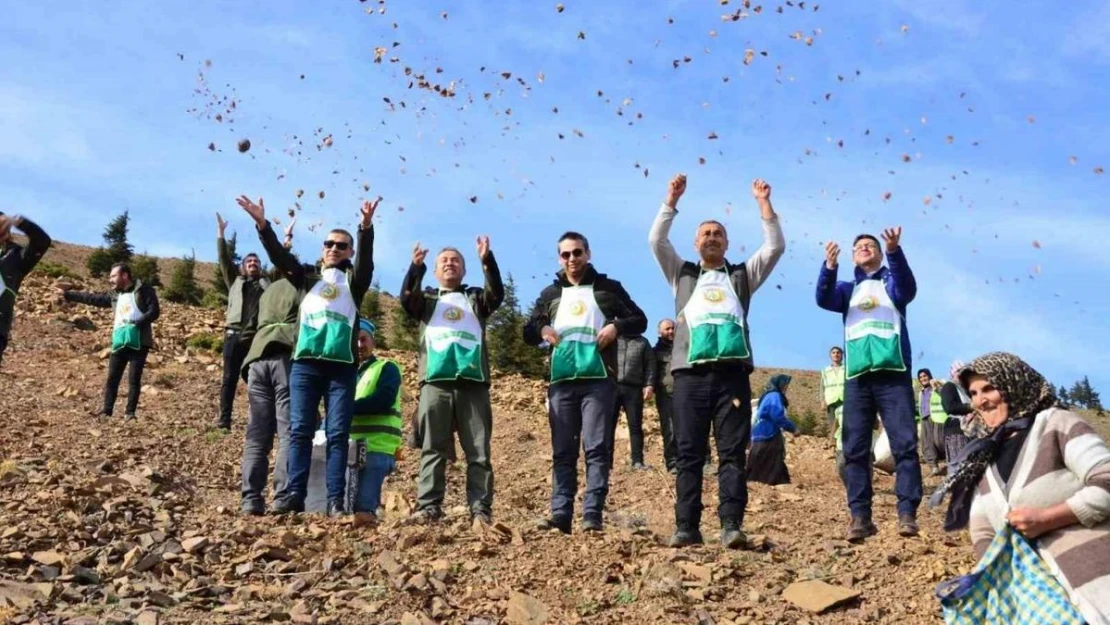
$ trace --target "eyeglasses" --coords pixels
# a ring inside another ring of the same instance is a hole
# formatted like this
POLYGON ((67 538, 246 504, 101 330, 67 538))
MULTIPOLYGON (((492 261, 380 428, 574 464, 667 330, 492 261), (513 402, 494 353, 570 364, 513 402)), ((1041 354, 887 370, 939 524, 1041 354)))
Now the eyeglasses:
POLYGON ((324 248, 329 249, 335 248, 339 251, 346 251, 350 246, 349 242, 342 241, 328 240, 324 240, 324 248))
POLYGON ((582 248, 578 248, 568 251, 564 251, 560 252, 561 258, 568 261, 571 257, 578 258, 582 257, 585 252, 582 248))

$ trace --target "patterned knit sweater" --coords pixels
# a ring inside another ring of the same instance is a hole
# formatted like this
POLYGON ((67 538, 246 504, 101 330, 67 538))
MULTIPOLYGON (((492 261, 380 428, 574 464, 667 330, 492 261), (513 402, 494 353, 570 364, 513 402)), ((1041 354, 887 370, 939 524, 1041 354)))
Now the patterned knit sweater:
POLYGON ((1110 448, 1086 421, 1070 411, 1051 408, 1037 415, 1023 446, 1008 483, 1003 483, 996 467, 992 466, 983 477, 971 507, 969 528, 976 552, 982 556, 995 534, 1005 526, 1007 513, 1012 509, 1028 507, 1045 508, 1066 502, 1081 523, 1044 534, 1033 544, 1056 577, 1066 589, 1088 623, 1110 625, 1110 448))

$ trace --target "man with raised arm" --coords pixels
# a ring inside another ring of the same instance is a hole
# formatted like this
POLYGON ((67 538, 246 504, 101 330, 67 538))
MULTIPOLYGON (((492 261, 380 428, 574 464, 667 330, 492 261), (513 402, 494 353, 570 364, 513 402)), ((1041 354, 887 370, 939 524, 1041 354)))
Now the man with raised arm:
POLYGON ((896 465, 895 472, 899 535, 914 536, 918 533, 916 513, 922 497, 922 480, 917 445, 913 386, 911 376, 912 354, 906 319, 906 308, 916 295, 917 285, 900 244, 902 229, 897 227, 882 231, 888 266, 883 266, 884 256, 879 240, 871 234, 861 234, 853 240, 852 257, 855 267, 852 281, 837 281, 839 245, 831 241, 826 244, 826 258, 820 269, 816 290, 816 300, 819 307, 842 315, 845 328, 845 377, 842 434, 847 490, 851 519, 847 538, 853 542, 861 542, 878 531, 872 520, 871 437, 875 420, 881 417, 896 465))
POLYGON ((41 259, 51 245, 51 238, 37 225, 21 215, 6 215, 0 211, 0 365, 9 341, 11 327, 14 319, 14 307, 18 291, 23 280, 41 259), (21 246, 14 241, 11 234, 13 227, 24 233, 28 239, 28 246, 21 246))
POLYGON ((616 398, 617 337, 640 335, 646 330, 647 318, 619 282, 597 272, 591 263, 589 241, 580 233, 568 231, 557 240, 557 251, 561 270, 557 272, 554 283, 542 291, 523 330, 524 342, 533 345, 550 344, 549 419, 552 437, 553 465, 551 515, 538 524, 539 528, 570 533, 578 482, 577 461, 580 445, 585 451, 587 481, 581 529, 590 532, 601 532, 609 479, 609 424, 616 398))
POLYGON ((676 529, 668 544, 677 547, 703 543, 700 527, 702 508, 702 481, 705 455, 711 424, 714 430, 718 451, 719 518, 721 525, 721 544, 736 549, 748 542, 742 528, 747 502, 745 451, 751 435, 751 390, 749 377, 754 367, 747 318, 752 294, 763 284, 784 252, 785 244, 779 221, 770 201, 771 185, 756 179, 750 188, 761 212, 764 244, 744 263, 734 265, 724 258, 730 241, 723 224, 710 219, 697 225, 694 242, 699 262, 683 261, 669 240, 671 225, 678 212, 677 205, 686 188, 686 177, 680 174, 674 178, 649 234, 649 245, 674 294, 677 319, 671 368, 674 376, 673 410, 678 451, 675 516, 676 529))
POLYGON ((420 324, 419 363, 420 390, 418 418, 423 433, 416 510, 412 522, 431 522, 441 518, 446 484, 446 465, 454 447, 453 432, 456 428, 467 460, 467 504, 473 521, 487 525, 491 522, 493 495, 493 476, 490 447, 492 428, 489 355, 485 335, 486 323, 503 302, 504 291, 500 273, 487 236, 478 236, 476 246, 484 277, 484 288, 465 285, 466 263, 461 251, 447 246, 436 254, 434 273, 437 283, 436 287, 420 288, 427 268, 424 262, 428 252, 417 244, 401 290, 401 305, 408 316, 420 324))
POLYGON ((298 331, 290 374, 290 447, 287 495, 274 503, 273 511, 278 514, 303 511, 307 490, 317 409, 323 398, 326 406, 325 429, 327 441, 327 514, 332 517, 344 514, 349 435, 353 415, 357 370, 358 310, 371 282, 373 270, 373 216, 381 198, 362 204, 356 256, 355 239, 347 230, 333 229, 327 233, 322 250, 322 266, 320 279, 311 283, 307 269, 281 243, 266 219, 263 201, 254 202, 243 195, 237 202, 255 221, 263 245, 272 263, 294 287, 305 292, 298 310, 298 331))
POLYGON ((260 298, 271 282, 262 275, 262 262, 256 253, 250 253, 244 256, 240 264, 236 266, 225 237, 227 223, 217 212, 218 236, 217 244, 220 275, 228 290, 223 351, 223 372, 220 396, 220 412, 216 420, 215 427, 225 430, 230 430, 234 398, 244 359, 249 351, 256 332, 260 298))
POLYGON ((111 417, 125 368, 129 368, 129 386, 126 405, 125 420, 135 420, 142 384, 142 376, 149 351, 154 346, 152 325, 160 316, 159 302, 155 289, 133 278, 130 266, 124 263, 116 263, 111 269, 109 276, 110 292, 82 292, 70 290, 62 291, 65 301, 81 303, 98 307, 115 309, 107 376, 104 389, 103 407, 99 416, 111 417))

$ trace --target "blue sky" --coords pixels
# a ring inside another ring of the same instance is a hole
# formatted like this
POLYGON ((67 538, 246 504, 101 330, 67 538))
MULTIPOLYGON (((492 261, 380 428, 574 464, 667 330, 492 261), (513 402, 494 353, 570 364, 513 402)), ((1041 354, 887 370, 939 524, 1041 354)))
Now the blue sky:
POLYGON ((599 2, 549 2, 159 2, 69 3, 15 3, 0 29, 0 188, 4 210, 26 213, 62 240, 95 245, 105 222, 124 208, 132 210, 132 242, 151 253, 214 259, 215 211, 220 210, 252 250, 250 223, 232 201, 241 193, 266 197, 269 213, 283 219, 303 189, 296 250, 307 257, 317 253, 321 231, 309 226, 353 226, 362 197, 385 196, 377 220, 376 279, 396 293, 416 240, 431 248, 458 245, 472 256, 474 236, 488 233, 504 271, 512 273, 527 304, 557 269, 554 240, 565 229, 589 235, 598 269, 622 281, 654 322, 673 313, 673 301, 645 241, 670 175, 685 171, 690 185, 672 235, 679 251, 690 256, 696 223, 714 217, 730 226, 732 260, 743 261, 760 242, 758 210, 748 191, 751 178, 767 178, 788 240, 787 254, 754 300, 750 318, 757 365, 816 368, 840 336, 840 318, 815 307, 813 289, 823 242, 900 223, 920 294, 908 313, 916 363, 944 372, 949 361, 1000 348, 1018 352, 1060 384, 1088 374, 1097 388, 1110 392, 1106 290, 1110 256, 1107 205, 1110 129, 1100 111, 1110 110, 1110 6, 1089 0, 1031 13, 1002 2, 843 2, 743 9, 742 1, 599 2), (453 99, 413 86, 405 68, 445 87, 454 81, 453 99), (253 142, 246 155, 235 150, 240 137, 253 142), (375 47, 387 48, 381 64, 373 63, 375 47), (740 10, 748 14, 737 22, 721 18, 740 10))

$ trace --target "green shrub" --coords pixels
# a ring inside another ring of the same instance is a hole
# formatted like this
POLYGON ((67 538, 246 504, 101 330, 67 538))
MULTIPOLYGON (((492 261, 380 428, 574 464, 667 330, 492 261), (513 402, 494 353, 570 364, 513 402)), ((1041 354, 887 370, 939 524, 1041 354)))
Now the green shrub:
POLYGON ((820 430, 826 427, 823 420, 810 409, 808 409, 800 416, 796 416, 792 419, 797 427, 798 434, 802 435, 815 436, 820 435, 820 430))
POLYGON ((193 349, 217 352, 222 351, 224 337, 220 334, 209 332, 202 332, 192 335, 186 339, 186 346, 193 349))
POLYGON ((206 289, 201 301, 201 305, 206 308, 216 310, 223 310, 227 305, 227 296, 214 289, 206 289))
POLYGON ((42 261, 37 264, 35 269, 47 276, 56 279, 60 278, 75 279, 80 279, 79 275, 68 267, 47 261, 42 261))

